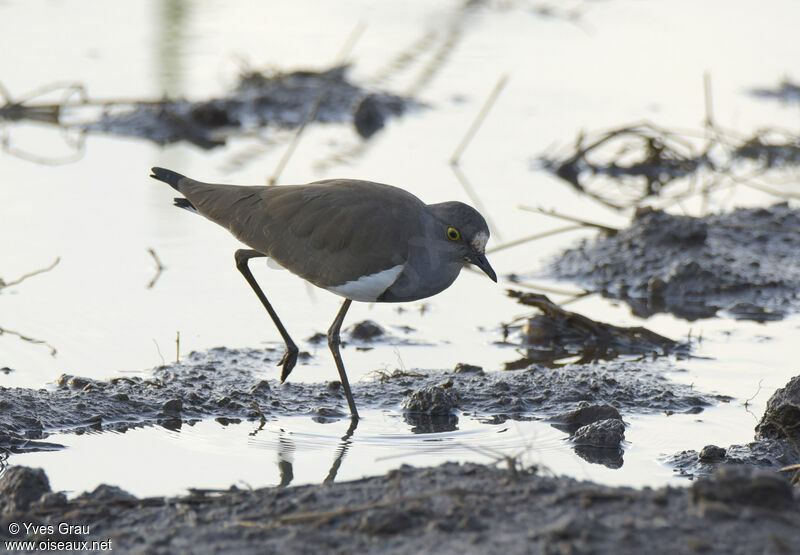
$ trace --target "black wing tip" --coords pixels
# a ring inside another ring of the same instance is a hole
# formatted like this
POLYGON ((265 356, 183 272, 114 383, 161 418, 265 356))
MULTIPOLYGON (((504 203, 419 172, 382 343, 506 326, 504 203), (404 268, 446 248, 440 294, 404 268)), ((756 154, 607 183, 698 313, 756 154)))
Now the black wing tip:
POLYGON ((174 206, 196 213, 198 213, 196 208, 188 199, 184 198, 174 198, 174 206))
POLYGON ((185 176, 174 171, 159 167, 152 167, 150 177, 152 178, 166 183, 176 190, 180 190, 178 185, 181 180, 185 178, 185 176))

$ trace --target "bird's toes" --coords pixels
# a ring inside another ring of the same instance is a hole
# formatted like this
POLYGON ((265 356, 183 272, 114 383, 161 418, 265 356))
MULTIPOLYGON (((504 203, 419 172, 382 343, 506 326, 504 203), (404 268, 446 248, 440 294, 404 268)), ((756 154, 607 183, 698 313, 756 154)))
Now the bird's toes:
POLYGON ((285 381, 296 364, 298 357, 298 349, 287 349, 282 358, 277 365, 282 367, 281 382, 285 381))

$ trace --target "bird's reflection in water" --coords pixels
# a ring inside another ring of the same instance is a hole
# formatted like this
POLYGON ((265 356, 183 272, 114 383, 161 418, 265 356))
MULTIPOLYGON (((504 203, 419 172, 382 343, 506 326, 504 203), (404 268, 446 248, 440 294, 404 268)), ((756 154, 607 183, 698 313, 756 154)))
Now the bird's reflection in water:
MULTIPOLYGON (((458 415, 452 414, 434 415, 408 412, 404 414, 404 418, 414 434, 423 434, 449 432, 458 430, 458 415)), ((297 448, 291 433, 280 427, 278 438, 277 462, 280 478, 279 487, 287 487, 294 478, 293 464, 297 448)), ((340 439, 335 449, 332 463, 323 483, 330 484, 334 482, 341 466, 353 442, 352 438, 358 426, 359 420, 353 417, 345 433, 340 439)), ((252 435, 261 431, 262 427, 258 428, 252 435)))
MULTIPOLYGON (((285 487, 289 485, 294 478, 293 467, 294 458, 296 450, 296 446, 290 433, 281 428, 278 437, 278 454, 277 461, 280 478, 279 487, 285 487)), ((359 419, 353 418, 346 432, 341 438, 335 450, 335 455, 330 469, 323 483, 328 484, 333 483, 335 479, 342 462, 352 443, 351 438, 357 427, 359 419)))
POLYGON ((281 428, 278 438, 278 465, 280 480, 278 487, 287 487, 294 478, 293 469, 293 461, 296 448, 294 442, 289 434, 285 430, 281 428))
POLYGON ((345 434, 341 439, 336 450, 334 460, 328 473, 323 483, 328 484, 333 483, 343 460, 351 444, 351 438, 358 425, 359 418, 352 418, 349 426, 345 434))

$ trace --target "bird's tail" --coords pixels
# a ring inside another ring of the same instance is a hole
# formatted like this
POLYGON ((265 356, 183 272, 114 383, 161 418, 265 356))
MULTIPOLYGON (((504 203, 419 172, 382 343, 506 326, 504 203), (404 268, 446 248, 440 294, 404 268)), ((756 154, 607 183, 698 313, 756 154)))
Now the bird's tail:
POLYGON ((175 190, 180 191, 179 182, 186 177, 186 176, 170 170, 158 167, 153 167, 150 177, 168 184, 175 190))
MULTIPOLYGON (((168 184, 174 189, 180 192, 179 183, 185 176, 174 171, 158 167, 153 167, 150 177, 168 184)), ((174 205, 192 212, 198 213, 196 208, 187 198, 174 198, 174 205)))

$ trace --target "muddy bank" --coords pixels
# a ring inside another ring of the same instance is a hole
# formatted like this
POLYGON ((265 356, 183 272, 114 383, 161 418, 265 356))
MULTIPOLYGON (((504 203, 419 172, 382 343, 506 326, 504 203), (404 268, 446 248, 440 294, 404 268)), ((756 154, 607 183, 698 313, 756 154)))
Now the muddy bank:
POLYGON ((546 475, 533 469, 447 464, 433 468, 402 467, 383 476, 339 484, 250 490, 196 491, 184 497, 139 499, 115 487, 103 485, 68 502, 61 493, 51 493, 45 472, 24 467, 10 467, 0 481, 0 538, 42 541, 109 542, 115 551, 148 553, 291 552, 423 553, 435 546, 440 553, 732 553, 791 552, 800 542, 800 494, 777 474, 744 467, 723 467, 712 478, 699 480, 689 488, 634 489, 604 486, 546 475), (40 525, 39 533, 26 533, 25 525, 40 525))
POLYGON ((574 280, 609 297, 621 299, 630 304, 634 313, 644 317, 663 311, 690 320, 711 317, 722 311, 732 318, 763 321, 780 319, 798 308, 797 294, 800 289, 800 266, 790 263, 800 247, 800 212, 783 203, 767 208, 738 209, 730 213, 699 218, 672 215, 648 209, 639 210, 628 228, 581 244, 565 253, 551 264, 549 272, 555 277, 574 280))
POLYGON ((694 449, 685 450, 671 455, 665 459, 664 463, 674 468, 677 474, 692 479, 711 475, 717 468, 723 465, 739 465, 756 467, 776 471, 791 465, 800 463, 800 453, 796 445, 788 441, 760 439, 746 444, 731 445, 726 447, 710 444, 704 446, 698 450, 694 449))
POLYGON ((749 465, 775 470, 785 469, 795 482, 800 481, 800 467, 788 469, 800 463, 800 375, 791 379, 784 388, 779 388, 769 399, 763 416, 755 428, 755 436, 754 441, 744 445, 734 445, 725 447, 709 444, 698 450, 684 450, 669 457, 666 462, 674 467, 677 472, 687 477, 708 476, 719 466, 724 464, 749 465))
MULTIPOLYGON (((0 447, 16 452, 58 447, 46 444, 47 435, 52 431, 125 430, 132 427, 157 424, 175 428, 184 422, 207 418, 256 421, 291 414, 307 414, 323 421, 350 416, 339 382, 309 384, 293 383, 280 384, 276 379, 264 379, 265 372, 277 377, 275 365, 282 355, 279 351, 217 348, 203 353, 194 353, 180 363, 157 368, 148 377, 121 377, 103 381, 64 375, 52 389, 0 388, 0 447)), ((497 424, 510 419, 549 418, 591 403, 610 405, 624 413, 663 412, 698 412, 711 405, 729 398, 704 393, 669 380, 663 375, 674 368, 666 361, 615 361, 591 364, 578 364, 554 368, 534 364, 525 370, 509 372, 487 372, 477 366, 459 365, 453 370, 380 373, 352 385, 358 407, 399 410, 403 401, 428 388, 445 392, 451 401, 440 410, 430 403, 406 411, 410 423, 416 414, 455 416, 459 413, 497 424)))

